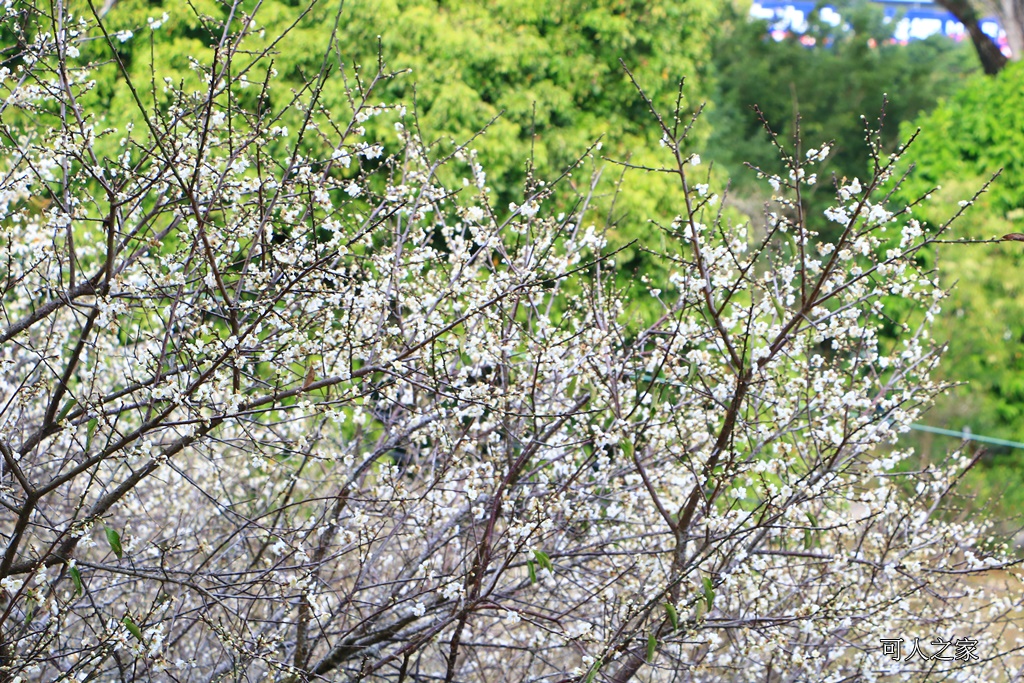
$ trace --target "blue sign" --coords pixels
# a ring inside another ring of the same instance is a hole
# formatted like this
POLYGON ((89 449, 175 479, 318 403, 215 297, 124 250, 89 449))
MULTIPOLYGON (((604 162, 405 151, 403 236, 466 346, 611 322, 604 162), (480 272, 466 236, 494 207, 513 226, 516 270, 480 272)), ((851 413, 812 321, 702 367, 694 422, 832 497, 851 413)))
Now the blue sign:
MULTIPOLYGON (((875 0, 884 10, 886 21, 893 24, 892 41, 902 43, 939 34, 958 40, 970 39, 966 29, 953 15, 943 8, 932 3, 913 0, 875 0)), ((794 0, 756 0, 752 3, 750 15, 754 18, 768 21, 773 37, 780 40, 788 34, 801 34, 806 32, 808 15, 818 7, 817 2, 794 0)), ((982 31, 992 37, 1005 53, 1009 54, 1005 34, 997 19, 988 17, 979 22, 982 31)), ((819 9, 820 20, 837 27, 843 21, 840 12, 833 6, 825 5, 819 9)))

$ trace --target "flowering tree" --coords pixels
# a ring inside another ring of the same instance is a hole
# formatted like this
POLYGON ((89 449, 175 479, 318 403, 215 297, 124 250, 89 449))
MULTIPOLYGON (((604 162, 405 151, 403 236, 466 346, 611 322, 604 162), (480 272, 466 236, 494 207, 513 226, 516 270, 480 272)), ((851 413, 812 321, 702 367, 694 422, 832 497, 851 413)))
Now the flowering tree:
MULTIPOLYGON (((90 101, 95 64, 80 58, 82 45, 98 43, 128 79, 98 11, 74 16, 59 2, 50 11, 7 18, 20 51, 4 70, 0 212, 3 286, 0 532, 0 680, 427 680, 700 681, 997 680, 1016 645, 1003 630, 1018 604, 1016 588, 993 594, 964 580, 1010 562, 979 521, 955 521, 946 499, 971 459, 963 452, 913 473, 896 469, 908 454, 891 445, 941 387, 928 378, 939 357, 927 328, 944 294, 916 257, 941 234, 924 234, 907 210, 894 216, 878 193, 896 161, 875 151, 872 178, 838 182, 829 218, 843 227, 835 244, 818 241, 799 199, 828 147, 784 155, 791 176, 766 178, 777 193, 762 230, 728 224, 695 156, 682 151, 686 122, 651 112, 664 137, 665 171, 678 181, 679 218, 664 230, 673 246, 655 255, 670 273, 671 289, 649 291, 662 310, 653 324, 640 323, 629 294, 616 288, 614 259, 586 192, 573 212, 551 217, 544 206, 560 183, 529 180, 523 203, 500 211, 489 204, 486 177, 469 144, 445 153, 424 142, 402 104, 373 104, 373 87, 391 76, 382 62, 374 77, 333 75, 329 59, 290 102, 269 102, 270 49, 249 50, 251 19, 238 5, 203 21, 215 48, 211 62, 193 62, 204 86, 132 82, 137 124, 109 131, 90 101), (933 638, 958 643, 929 662, 893 660, 893 638, 937 653, 933 638), (342 90, 349 104, 345 114, 323 104, 324 93, 342 90), (371 138, 364 123, 387 119, 395 134, 371 138)), ((591 164, 596 148, 567 174, 591 164)))

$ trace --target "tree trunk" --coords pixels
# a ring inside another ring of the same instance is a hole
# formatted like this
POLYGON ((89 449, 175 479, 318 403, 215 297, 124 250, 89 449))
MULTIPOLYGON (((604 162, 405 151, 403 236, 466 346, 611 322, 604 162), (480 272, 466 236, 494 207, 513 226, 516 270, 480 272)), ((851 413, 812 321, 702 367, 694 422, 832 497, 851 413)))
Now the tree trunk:
MULTIPOLYGON (((998 45, 986 34, 981 29, 977 13, 968 0, 935 0, 938 4, 946 9, 956 17, 965 27, 970 35, 986 74, 995 75, 1005 66, 1008 60, 1002 53, 998 45)), ((1019 4, 1020 0, 1000 0, 1001 4, 1019 4)))
POLYGON ((999 19, 1006 33, 1009 47, 1012 53, 1010 59, 1015 61, 1020 60, 1024 52, 1024 0, 998 0, 993 2, 995 13, 999 19))

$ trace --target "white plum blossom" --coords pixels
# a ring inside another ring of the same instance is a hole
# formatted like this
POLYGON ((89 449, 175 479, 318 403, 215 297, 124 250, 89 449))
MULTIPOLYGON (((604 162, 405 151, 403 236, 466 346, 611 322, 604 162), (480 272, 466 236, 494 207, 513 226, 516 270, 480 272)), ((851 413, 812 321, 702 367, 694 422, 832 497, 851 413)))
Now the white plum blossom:
POLYGON ((164 12, 160 18, 156 19, 152 17, 147 17, 147 24, 152 31, 158 30, 168 21, 169 17, 168 13, 164 12))
POLYGON ((332 154, 331 159, 339 161, 339 162, 343 167, 348 168, 351 163, 351 155, 346 149, 338 148, 332 154))

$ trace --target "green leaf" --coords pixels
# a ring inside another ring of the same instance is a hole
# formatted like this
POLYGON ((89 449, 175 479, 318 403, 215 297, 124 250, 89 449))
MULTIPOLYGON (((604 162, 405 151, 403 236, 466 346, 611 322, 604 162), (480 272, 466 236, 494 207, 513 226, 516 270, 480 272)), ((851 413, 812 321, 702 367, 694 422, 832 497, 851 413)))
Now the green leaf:
POLYGON ((541 567, 550 571, 553 571, 553 565, 551 561, 549 556, 544 552, 539 550, 535 550, 534 553, 536 559, 538 563, 541 567))
POLYGON ((657 640, 655 635, 653 632, 648 635, 646 662, 652 662, 654 657, 657 645, 657 640))
POLYGON ((141 630, 128 615, 123 617, 122 622, 133 636, 142 643, 144 644, 143 635, 141 630))
POLYGON ((529 577, 531 584, 535 584, 537 581, 535 566, 534 562, 531 560, 527 560, 528 571, 529 577))
POLYGON ((70 575, 76 590, 76 595, 80 595, 84 593, 82 580, 80 572, 76 566, 71 566, 69 570, 70 575))
POLYGON ((592 683, 596 676, 602 664, 602 660, 596 660, 588 672, 586 678, 584 679, 584 683, 592 683))
POLYGON ((98 418, 93 418, 88 421, 87 426, 86 446, 86 450, 88 450, 95 433, 96 429, 98 425, 98 418))
MULTIPOLYGON (((804 545, 805 549, 809 549, 812 547, 820 547, 820 532, 814 531, 810 529, 804 529, 804 545)), ((811 512, 806 512, 806 516, 811 526, 815 527, 819 527, 818 521, 815 515, 811 512)))
POLYGON ((120 537, 117 531, 109 527, 105 527, 105 535, 112 550, 118 559, 121 559, 123 555, 123 551, 121 543, 120 537))
POLYGON ((713 607, 715 597, 715 593, 711 579, 707 577, 703 577, 704 597, 708 612, 710 612, 713 607))
POLYGON ((62 422, 67 416, 71 410, 77 403, 77 399, 71 398, 64 406, 56 419, 56 423, 62 422))
POLYGON ((665 607, 669 620, 672 625, 673 629, 678 629, 678 614, 676 609, 674 605, 670 602, 666 602, 665 607))
POLYGON ((621 446, 623 453, 627 459, 632 459, 634 451, 634 444, 629 440, 627 439, 622 441, 621 446))

